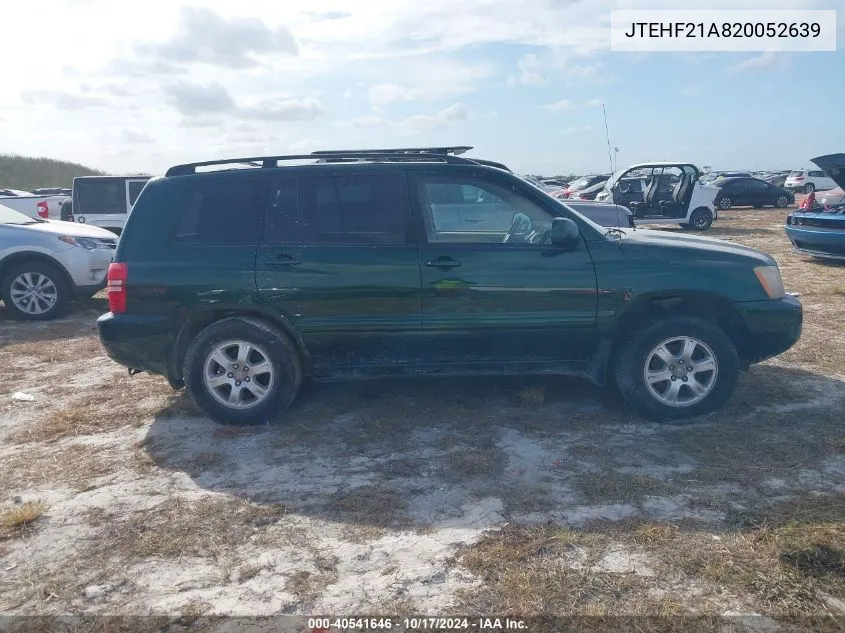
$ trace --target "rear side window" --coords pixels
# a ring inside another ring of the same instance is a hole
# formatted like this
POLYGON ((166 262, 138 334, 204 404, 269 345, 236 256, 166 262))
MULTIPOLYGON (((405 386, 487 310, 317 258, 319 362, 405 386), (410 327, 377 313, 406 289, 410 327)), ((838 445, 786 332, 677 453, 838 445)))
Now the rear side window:
POLYGON ((73 212, 83 215, 121 214, 127 214, 125 182, 121 180, 105 181, 89 181, 79 180, 74 183, 74 195, 77 205, 73 212))
POLYGON ((263 180, 255 179, 222 179, 195 180, 187 185, 181 200, 174 240, 181 243, 212 244, 244 244, 257 242, 259 218, 263 196, 263 180))
POLYGON ((147 181, 129 181, 127 184, 129 199, 129 203, 130 207, 134 204, 141 192, 147 181))
POLYGON ((336 176, 300 179, 300 201, 302 219, 302 232, 304 240, 314 243, 368 244, 397 244, 406 242, 406 213, 403 203, 401 174, 336 176))

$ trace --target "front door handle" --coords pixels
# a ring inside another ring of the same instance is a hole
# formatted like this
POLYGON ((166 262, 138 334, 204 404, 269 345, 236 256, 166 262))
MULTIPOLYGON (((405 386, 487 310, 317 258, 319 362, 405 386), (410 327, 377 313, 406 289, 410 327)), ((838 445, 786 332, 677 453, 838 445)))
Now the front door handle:
POLYGON ((290 255, 286 253, 279 253, 272 261, 267 262, 270 266, 277 267, 286 267, 293 266, 301 264, 301 261, 290 255))
POLYGON ((433 267, 442 270, 447 270, 462 266, 461 262, 448 256, 442 256, 435 259, 426 260, 425 265, 428 267, 433 267))

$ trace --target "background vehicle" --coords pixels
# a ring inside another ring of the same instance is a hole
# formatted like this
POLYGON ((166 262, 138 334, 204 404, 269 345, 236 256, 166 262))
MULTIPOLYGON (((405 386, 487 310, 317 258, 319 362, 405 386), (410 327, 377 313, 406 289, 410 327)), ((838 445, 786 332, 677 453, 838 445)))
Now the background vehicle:
POLYGON ((628 202, 637 225, 677 223, 686 228, 690 227, 696 230, 708 230, 718 215, 713 201, 719 191, 718 187, 700 182, 700 173, 694 165, 687 163, 660 162, 636 164, 618 172, 607 181, 602 192, 597 196, 597 200, 624 204, 630 197, 629 181, 631 176, 648 179, 641 201, 628 202), (627 188, 628 194, 622 191, 627 188))
POLYGON ((32 190, 31 194, 38 195, 59 195, 69 197, 72 195, 72 188, 54 187, 49 187, 47 188, 40 188, 32 190))
POLYGON ((104 287, 108 265, 111 261, 117 241, 114 235, 96 227, 85 227, 70 222, 48 221, 27 216, 0 204, 0 293, 7 312, 19 318, 37 320, 52 318, 60 314, 69 301, 89 297, 104 287))
POLYGON ((784 173, 780 173, 776 174, 768 174, 761 177, 761 179, 766 181, 774 186, 784 188, 786 179, 788 174, 784 173))
POLYGON ((817 202, 823 206, 836 206, 845 204, 845 189, 838 187, 837 188, 821 193, 817 197, 817 202))
MULTIPOLYGON (((558 194, 562 198, 570 198, 585 192, 596 186, 605 183, 610 176, 606 174, 604 175, 591 175, 580 177, 571 182, 563 191, 558 194)), ((593 199, 591 198, 580 198, 583 199, 593 199)))
POLYGON ((0 204, 33 218, 52 219, 60 219, 60 210, 62 202, 67 199, 67 195, 35 195, 29 192, 11 189, 0 189, 0 204))
POLYGON ((384 376, 551 373, 581 375, 601 385, 613 380, 625 398, 640 412, 655 419, 690 417, 717 409, 729 399, 741 369, 788 349, 800 336, 802 312, 798 300, 785 294, 775 260, 760 251, 702 237, 626 228, 603 228, 509 172, 469 158, 432 153, 410 156, 403 150, 335 151, 334 156, 356 162, 299 164, 308 156, 273 156, 177 165, 148 183, 130 215, 108 275, 110 312, 97 319, 100 339, 111 358, 128 367, 165 375, 174 389, 184 385, 201 407, 215 419, 236 423, 266 422, 292 402, 304 377, 337 380, 384 376), (438 214, 448 205, 477 206, 476 222, 441 222, 438 214), (507 205, 512 218, 505 230, 484 226, 484 210, 497 222, 507 205), (254 168, 198 172, 198 168, 249 162, 261 165, 254 168))
POLYGON ((150 176, 87 176, 75 178, 73 184, 72 209, 74 220, 78 223, 102 227, 117 235, 121 234, 132 206, 148 180, 150 176))
POLYGON ((793 171, 789 173, 785 181, 784 187, 791 191, 801 191, 804 193, 834 189, 837 185, 833 179, 825 175, 824 170, 806 170, 802 169, 793 171))
MULTIPOLYGON (((796 252, 820 259, 845 260, 845 204, 820 206, 818 198, 816 208, 810 211, 796 210, 787 217, 785 231, 796 252)), ((840 187, 845 189, 845 153, 821 156, 811 160, 825 171, 825 176, 830 178, 840 187)))
POLYGON ((773 206, 779 208, 786 208, 795 203, 795 195, 784 188, 778 187, 758 178, 726 178, 713 183, 720 188, 715 200, 715 205, 722 210, 726 210, 734 206, 752 206, 756 208, 767 206, 773 206))
POLYGON ((603 188, 606 181, 606 178, 588 187, 576 190, 571 190, 566 198, 569 200, 575 200, 590 201, 595 200, 597 195, 603 188))
POLYGON ((723 180, 727 178, 746 177, 750 177, 753 175, 748 172, 738 172, 721 172, 716 176, 715 181, 723 180))

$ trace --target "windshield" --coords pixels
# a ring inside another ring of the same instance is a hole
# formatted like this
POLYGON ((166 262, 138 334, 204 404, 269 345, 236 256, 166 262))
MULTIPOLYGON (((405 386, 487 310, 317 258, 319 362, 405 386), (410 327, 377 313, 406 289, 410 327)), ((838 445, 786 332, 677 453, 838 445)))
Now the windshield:
POLYGON ((590 183, 592 179, 591 177, 583 177, 577 179, 570 184, 570 189, 579 189, 587 187, 590 183))
POLYGON ((0 205, 0 224, 19 225, 42 223, 42 220, 38 220, 25 215, 3 205, 0 205))

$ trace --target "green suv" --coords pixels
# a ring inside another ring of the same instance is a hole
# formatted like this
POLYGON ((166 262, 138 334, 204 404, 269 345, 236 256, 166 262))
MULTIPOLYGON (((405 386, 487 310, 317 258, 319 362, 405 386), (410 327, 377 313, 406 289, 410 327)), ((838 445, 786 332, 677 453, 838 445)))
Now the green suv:
POLYGON ((393 376, 507 374, 566 374, 582 376, 599 385, 615 383, 625 399, 644 416, 654 419, 684 418, 714 411, 729 399, 742 369, 789 349, 800 337, 803 310, 797 297, 785 293, 776 261, 764 252, 709 238, 647 229, 603 228, 492 162, 452 155, 442 147, 419 150, 370 150, 210 161, 176 166, 147 183, 132 209, 108 274, 109 312, 98 319, 99 336, 109 356, 133 372, 146 371, 165 376, 174 389, 183 387, 213 419, 230 423, 265 422, 292 403, 304 378, 323 381, 393 376))

